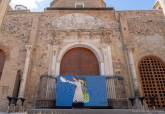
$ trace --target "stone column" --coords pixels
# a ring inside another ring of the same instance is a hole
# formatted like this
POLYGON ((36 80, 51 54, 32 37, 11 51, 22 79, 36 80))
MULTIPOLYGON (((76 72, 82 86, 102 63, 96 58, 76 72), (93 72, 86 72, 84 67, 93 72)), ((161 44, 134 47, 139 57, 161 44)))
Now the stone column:
MULTIPOLYGON (((108 59, 105 61, 106 63, 105 62, 106 66, 104 67, 108 67, 105 69, 107 70, 106 75, 112 77, 114 76, 113 69, 112 57, 112 53, 111 46, 108 45, 106 49, 105 54, 106 54, 105 59, 108 59)), ((116 99, 116 95, 115 84, 113 79, 111 79, 111 81, 110 79, 108 83, 109 83, 110 94, 110 98, 112 99, 116 99)))
POLYGON ((100 65, 100 69, 101 75, 103 75, 104 77, 105 73, 104 62, 101 62, 100 65))
POLYGON ((53 45, 52 44, 48 44, 48 57, 49 61, 48 59, 49 64, 48 69, 48 75, 51 76, 52 74, 52 66, 53 62, 52 64, 53 58, 53 45))
POLYGON ((59 76, 60 74, 60 61, 57 61, 56 64, 56 76, 59 76))
POLYGON ((30 62, 31 57, 32 45, 26 45, 26 51, 27 49, 26 55, 25 64, 22 77, 21 80, 20 88, 19 93, 19 97, 24 97, 25 88, 26 84, 26 80, 27 80, 28 73, 30 62))
POLYGON ((112 57, 112 53, 111 46, 108 46, 107 49, 108 54, 107 52, 108 58, 109 63, 108 61, 109 65, 109 72, 110 74, 109 75, 113 76, 114 75, 113 70, 113 66, 112 57))
POLYGON ((165 16, 165 0, 159 0, 159 2, 162 8, 164 14, 165 16))
POLYGON ((26 54, 25 63, 24 67, 23 74, 21 81, 19 93, 19 97, 24 97, 26 82, 29 71, 30 64, 31 62, 31 58, 32 54, 31 54, 33 49, 35 45, 37 33, 38 27, 38 23, 39 19, 38 16, 34 16, 33 19, 32 27, 31 29, 29 41, 28 45, 25 46, 27 51, 26 54))
POLYGON ((5 15, 8 9, 9 4, 10 0, 2 0, 0 4, 0 29, 2 24, 2 23, 5 15))
POLYGON ((133 96, 138 96, 139 94, 139 87, 138 83, 137 76, 135 68, 134 60, 133 53, 133 49, 127 49, 128 56, 128 60, 130 72, 132 83, 133 89, 132 87, 134 94, 133 92, 133 96))
POLYGON ((104 50, 104 62, 105 68, 104 66, 105 71, 105 75, 109 76, 113 76, 113 68, 112 57, 111 46, 107 46, 104 50))
MULTIPOLYGON (((52 54, 52 67, 51 66, 52 76, 56 77, 56 68, 57 66, 56 66, 56 59, 57 59, 57 55, 56 55, 56 49, 54 49, 54 47, 53 47, 53 54, 52 54)), ((56 48, 56 47, 55 48, 56 48)))

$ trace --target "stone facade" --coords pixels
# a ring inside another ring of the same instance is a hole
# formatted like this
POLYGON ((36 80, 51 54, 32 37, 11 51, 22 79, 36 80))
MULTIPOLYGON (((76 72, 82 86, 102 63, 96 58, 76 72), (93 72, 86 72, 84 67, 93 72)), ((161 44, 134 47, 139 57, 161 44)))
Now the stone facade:
MULTIPOLYGON (((93 51, 97 56, 100 66, 100 74, 105 76, 118 75, 122 75, 125 81, 126 94, 128 98, 134 94, 134 90, 133 86, 137 86, 138 91, 142 94, 140 87, 138 64, 139 62, 144 56, 153 55, 160 57, 165 62, 165 41, 165 19, 161 11, 120 11, 120 12, 110 9, 104 9, 89 9, 85 10, 77 9, 62 9, 47 10, 44 12, 38 13, 15 11, 6 11, 1 27, 0 38, 0 49, 4 51, 6 56, 5 64, 0 82, 0 100, 4 101, 0 103, 0 110, 5 110, 7 105, 6 96, 12 96, 17 71, 22 69, 23 74, 21 86, 24 86, 19 94, 21 96, 25 96, 28 107, 31 107, 37 93, 38 84, 41 75, 46 74, 54 76, 59 76, 60 62, 63 55, 70 49, 74 47, 84 47, 93 51), (135 71, 133 74, 131 70, 128 57, 129 50, 132 54, 135 71), (135 75, 135 79, 131 77, 135 75)), ((90 3, 95 6, 102 7, 102 6, 90 3)))

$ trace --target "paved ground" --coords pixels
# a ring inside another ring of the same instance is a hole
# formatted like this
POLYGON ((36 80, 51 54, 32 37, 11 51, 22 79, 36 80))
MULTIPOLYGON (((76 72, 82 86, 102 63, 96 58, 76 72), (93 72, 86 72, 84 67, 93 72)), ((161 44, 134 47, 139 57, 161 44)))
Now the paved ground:
MULTIPOLYGON (((52 109, 36 110, 37 109, 29 111, 28 110, 28 114, 165 114, 165 111, 153 111, 137 110, 128 110, 120 109, 122 110, 118 109, 110 109, 112 110, 108 109, 60 109, 50 110, 52 109)), ((9 113, 11 114, 27 114, 26 112, 24 113, 9 113)), ((8 113, 4 113, 0 112, 0 114, 8 114, 8 113)))
POLYGON ((69 109, 71 110, 67 109, 63 110, 57 109, 55 110, 33 110, 28 113, 31 114, 165 114, 165 112, 163 111, 154 111, 150 112, 152 111, 132 110, 125 110, 121 109, 123 110, 117 109, 118 110, 113 109, 109 110, 110 109, 69 109))

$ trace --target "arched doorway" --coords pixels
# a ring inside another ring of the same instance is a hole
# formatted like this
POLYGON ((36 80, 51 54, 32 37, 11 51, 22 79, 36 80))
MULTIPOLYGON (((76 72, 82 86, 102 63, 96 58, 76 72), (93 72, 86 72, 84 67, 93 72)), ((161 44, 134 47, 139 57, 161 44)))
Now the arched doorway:
POLYGON ((62 59, 60 67, 60 75, 65 76, 71 75, 72 76, 93 76, 100 75, 99 68, 99 64, 97 59, 94 53, 90 50, 86 48, 78 47, 76 48, 70 49, 69 51, 65 53, 62 59))
MULTIPOLYGON (((143 94, 145 97, 156 96, 156 99, 155 104, 157 108, 165 108, 165 65, 161 59, 157 57, 153 56, 147 56, 142 59, 139 64, 140 77, 142 88, 143 94)), ((149 99, 146 99, 146 101, 149 107, 151 107, 151 103, 149 99)))

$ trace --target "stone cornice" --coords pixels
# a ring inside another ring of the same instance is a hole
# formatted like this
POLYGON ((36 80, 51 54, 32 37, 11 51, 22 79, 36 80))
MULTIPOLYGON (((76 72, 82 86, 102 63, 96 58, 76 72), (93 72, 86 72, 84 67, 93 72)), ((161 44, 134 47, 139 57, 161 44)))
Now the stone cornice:
POLYGON ((103 8, 64 8, 60 7, 62 8, 50 7, 46 9, 49 10, 114 10, 114 8, 113 7, 103 8))

